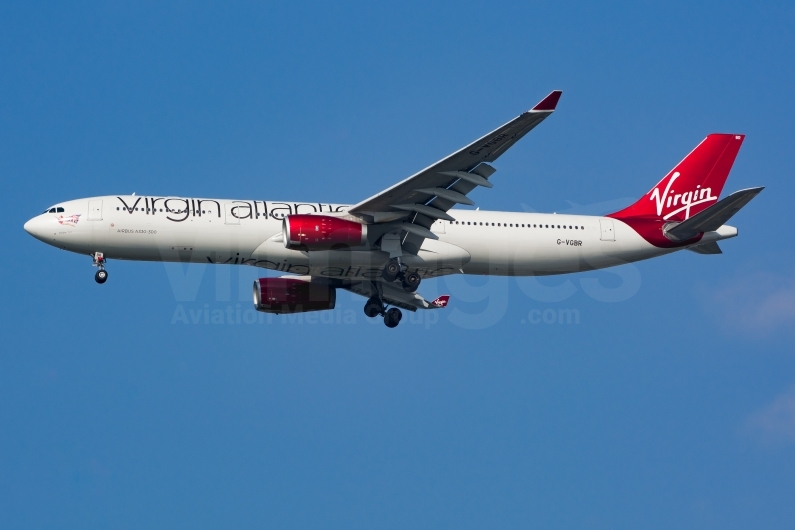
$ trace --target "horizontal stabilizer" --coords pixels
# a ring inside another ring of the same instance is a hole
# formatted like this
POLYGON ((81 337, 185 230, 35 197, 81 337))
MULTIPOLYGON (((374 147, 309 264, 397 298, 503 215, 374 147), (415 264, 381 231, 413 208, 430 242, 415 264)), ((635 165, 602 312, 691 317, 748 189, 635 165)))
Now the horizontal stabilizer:
POLYGON ((711 242, 703 244, 693 246, 686 249, 693 252, 701 254, 722 254, 722 251, 719 246, 717 242, 711 242))
POLYGON ((708 208, 667 230, 666 234, 669 238, 680 241, 689 239, 701 233, 715 231, 723 225, 752 199, 765 188, 758 187, 738 191, 731 194, 708 208))

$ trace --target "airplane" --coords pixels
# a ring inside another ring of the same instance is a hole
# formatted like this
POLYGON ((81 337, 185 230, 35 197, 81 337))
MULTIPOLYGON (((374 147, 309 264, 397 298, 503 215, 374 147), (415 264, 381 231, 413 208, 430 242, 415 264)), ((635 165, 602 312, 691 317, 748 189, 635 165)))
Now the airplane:
POLYGON ((743 141, 743 134, 710 134, 641 198, 624 209, 602 216, 507 212, 453 208, 457 205, 475 205, 470 195, 479 188, 493 188, 494 161, 554 111, 563 92, 555 90, 526 112, 466 146, 387 189, 353 205, 322 203, 208 199, 134 194, 86 198, 59 203, 26 222, 23 229, 36 238, 57 248, 92 256, 96 283, 106 283, 108 259, 246 265, 277 271, 283 276, 260 278, 253 283, 253 302, 258 311, 280 314, 334 309, 337 288, 365 296, 364 313, 371 318, 382 316, 386 327, 395 328, 402 318, 401 309, 412 311, 445 308, 450 298, 446 294, 428 302, 417 290, 423 279, 455 274, 519 276, 554 275, 594 270, 661 256, 684 249, 703 254, 721 254, 718 241, 737 236, 737 229, 724 224, 764 188, 758 187, 740 190, 718 200, 743 141))

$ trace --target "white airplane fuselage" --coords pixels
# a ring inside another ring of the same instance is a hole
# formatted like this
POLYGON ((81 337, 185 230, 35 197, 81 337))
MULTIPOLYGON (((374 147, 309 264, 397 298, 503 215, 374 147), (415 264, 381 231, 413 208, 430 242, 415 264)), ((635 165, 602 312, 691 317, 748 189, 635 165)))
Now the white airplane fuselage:
MULTIPOLYGON (((43 242, 65 250, 88 255, 103 253, 106 259, 248 265, 297 275, 345 279, 378 279, 390 255, 374 246, 375 240, 359 248, 309 252, 285 248, 282 233, 283 217, 293 214, 323 213, 342 216, 348 205, 331 204, 138 196, 104 196, 59 203, 56 213, 43 213, 27 222, 24 229, 43 242)), ((425 278, 460 273, 468 274, 514 276, 562 274, 602 268, 659 256, 682 248, 660 248, 649 243, 632 228, 620 220, 596 216, 488 211, 454 209, 449 212, 455 221, 437 220, 431 228, 439 239, 425 239, 418 253, 402 257, 405 265, 425 278)), ((736 229, 726 226, 704 235, 700 243, 736 236, 736 229)))

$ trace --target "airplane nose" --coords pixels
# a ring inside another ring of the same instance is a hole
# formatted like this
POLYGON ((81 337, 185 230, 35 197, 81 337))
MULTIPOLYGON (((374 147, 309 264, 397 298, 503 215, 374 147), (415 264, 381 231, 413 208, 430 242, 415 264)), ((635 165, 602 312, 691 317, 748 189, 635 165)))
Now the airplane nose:
POLYGON ((34 237, 38 239, 43 239, 43 234, 42 219, 39 217, 34 217, 26 222, 23 227, 25 231, 34 237))

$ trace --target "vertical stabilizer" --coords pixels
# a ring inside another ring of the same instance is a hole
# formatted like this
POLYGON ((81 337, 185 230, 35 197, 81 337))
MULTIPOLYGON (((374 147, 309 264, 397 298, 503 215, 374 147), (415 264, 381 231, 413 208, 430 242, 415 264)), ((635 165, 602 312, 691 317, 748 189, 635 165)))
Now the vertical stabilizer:
POLYGON ((717 201, 744 139, 744 135, 730 134, 710 134, 659 182, 637 202, 622 210, 609 215, 617 219, 640 218, 681 222, 702 211, 717 201))

